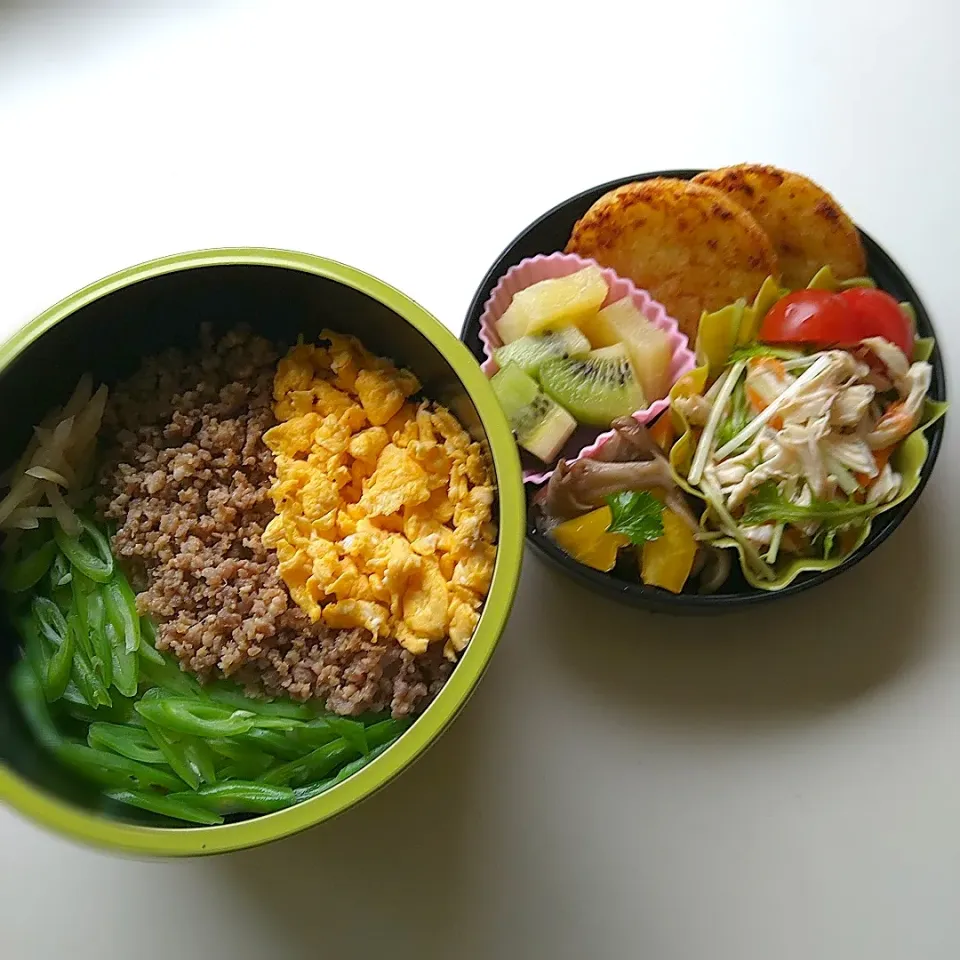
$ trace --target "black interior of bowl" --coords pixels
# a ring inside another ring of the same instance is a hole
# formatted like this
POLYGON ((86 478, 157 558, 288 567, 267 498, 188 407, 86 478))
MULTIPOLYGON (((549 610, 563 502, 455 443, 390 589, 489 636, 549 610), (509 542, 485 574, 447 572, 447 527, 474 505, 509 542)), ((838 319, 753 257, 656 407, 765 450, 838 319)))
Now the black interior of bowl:
MULTIPOLYGON (((30 438, 32 427, 56 404, 64 402, 85 370, 92 373, 95 381, 113 384, 134 373, 144 358, 172 346, 188 348, 196 345, 199 325, 207 321, 220 333, 242 324, 278 343, 290 345, 301 335, 309 342, 325 327, 356 335, 371 350, 413 370, 422 381, 425 394, 446 403, 479 440, 483 437, 477 410, 441 353, 428 339, 389 308, 364 293, 326 278, 289 268, 255 265, 227 265, 187 269, 140 281, 97 300, 71 314, 30 345, 0 373, 0 410, 5 411, 0 439, 0 471, 14 461, 30 438)), ((0 760, 40 787, 91 809, 101 805, 97 791, 74 778, 35 746, 10 699, 7 674, 18 653, 18 643, 7 621, 0 615, 0 760)), ((109 811, 129 821, 155 824, 161 821, 149 814, 124 808, 109 811)))
MULTIPOLYGON (((615 569, 610 573, 598 572, 571 559, 536 528, 536 511, 529 506, 537 488, 527 485, 527 540, 539 554, 590 589, 629 604, 654 611, 676 613, 715 613, 803 592, 853 566, 886 539, 909 512, 930 476, 938 455, 943 435, 943 419, 926 431, 930 449, 916 493, 904 503, 878 517, 865 544, 843 564, 827 572, 803 574, 785 589, 773 592, 754 589, 745 580, 737 562, 733 563, 734 572, 720 592, 706 597, 693 593, 674 594, 638 583, 629 569, 615 569)), ((521 232, 493 264, 473 296, 460 337, 479 361, 484 359, 483 346, 479 338, 480 320, 486 301, 507 269, 528 257, 564 250, 575 222, 606 192, 624 184, 660 176, 688 179, 702 171, 694 169, 648 172, 620 179, 586 190, 553 208, 521 232)), ((931 321, 918 295, 899 267, 873 239, 861 231, 868 259, 868 271, 878 285, 901 301, 909 301, 916 309, 919 336, 936 337, 931 321)), ((946 381, 939 345, 931 358, 934 372, 929 396, 937 401, 946 399, 946 381)))

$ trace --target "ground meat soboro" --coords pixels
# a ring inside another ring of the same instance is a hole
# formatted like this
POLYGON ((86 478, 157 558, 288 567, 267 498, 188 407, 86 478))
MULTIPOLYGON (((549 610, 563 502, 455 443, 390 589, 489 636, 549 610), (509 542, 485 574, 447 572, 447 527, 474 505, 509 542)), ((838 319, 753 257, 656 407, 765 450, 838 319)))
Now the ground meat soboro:
POLYGON ((269 495, 274 460, 260 437, 275 422, 271 407, 277 350, 266 340, 239 331, 216 341, 203 329, 199 350, 189 355, 173 350, 150 360, 111 396, 101 437, 109 452, 101 477, 102 495, 98 502, 102 515, 118 525, 112 548, 140 589, 138 607, 158 623, 158 646, 175 654, 185 668, 205 679, 223 673, 265 694, 324 699, 328 708, 346 716, 388 709, 397 717, 423 707, 439 689, 452 669, 439 648, 416 658, 396 643, 376 642, 363 630, 337 631, 315 624, 292 602, 278 572, 276 556, 261 543, 261 536, 274 511, 269 495))

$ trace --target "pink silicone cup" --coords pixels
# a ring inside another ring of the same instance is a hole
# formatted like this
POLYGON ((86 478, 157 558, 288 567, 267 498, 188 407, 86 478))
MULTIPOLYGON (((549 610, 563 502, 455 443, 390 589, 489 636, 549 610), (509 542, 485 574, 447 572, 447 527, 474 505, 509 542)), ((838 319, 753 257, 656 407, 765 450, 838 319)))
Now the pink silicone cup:
MULTIPOLYGON (((485 359, 482 368, 489 378, 499 370, 492 353, 502 345, 495 324, 506 310, 516 293, 542 280, 566 276, 597 262, 574 254, 554 253, 525 259, 508 270, 495 287, 485 304, 480 320, 479 337, 484 347, 485 359)), ((609 288, 604 306, 629 296, 644 316, 667 333, 672 349, 670 372, 670 385, 695 367, 695 357, 689 346, 687 337, 679 331, 677 322, 668 315, 663 305, 651 297, 645 290, 639 289, 628 279, 622 278, 611 269, 600 267, 609 288)), ((651 422, 669 407, 669 399, 662 398, 632 415, 642 425, 651 422)), ((613 431, 599 432, 570 460, 594 456, 613 435, 613 431)), ((542 483, 552 475, 552 467, 541 471, 529 469, 524 471, 524 482, 529 483, 542 483)))

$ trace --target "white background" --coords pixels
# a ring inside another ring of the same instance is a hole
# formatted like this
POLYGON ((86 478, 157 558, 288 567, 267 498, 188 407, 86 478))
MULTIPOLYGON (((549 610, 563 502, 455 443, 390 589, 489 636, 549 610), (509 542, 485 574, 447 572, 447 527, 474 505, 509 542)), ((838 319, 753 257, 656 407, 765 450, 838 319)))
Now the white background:
MULTIPOLYGON (((960 668, 956 491, 960 480, 954 416, 937 472, 919 507, 890 542, 853 572, 802 598, 724 620, 681 621, 610 608, 527 556, 518 603, 491 669, 465 714, 429 754, 382 794, 335 822, 259 851, 201 861, 155 864, 124 861, 73 847, 0 810, 0 956, 14 960, 205 957, 614 958, 653 960, 954 960, 960 953, 960 668)), ((236 244, 277 245, 333 256, 382 276, 458 330, 475 286, 504 245, 540 212, 582 188, 635 171, 756 160, 802 170, 825 184, 909 272, 938 325, 952 369, 958 355, 960 7, 943 2, 563 3, 329 4, 39 4, 0 4, 0 336, 89 280, 150 257, 191 248, 236 244)))

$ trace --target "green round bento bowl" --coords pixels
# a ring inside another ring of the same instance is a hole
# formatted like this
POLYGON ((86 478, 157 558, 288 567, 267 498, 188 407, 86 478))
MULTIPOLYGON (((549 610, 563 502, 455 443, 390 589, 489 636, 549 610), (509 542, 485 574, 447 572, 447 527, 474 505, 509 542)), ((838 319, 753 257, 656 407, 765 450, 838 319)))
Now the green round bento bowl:
POLYGON ((4 410, 0 444, 0 469, 13 461, 28 440, 32 428, 52 405, 64 402, 80 374, 89 369, 97 380, 111 384, 134 371, 143 357, 165 347, 195 342, 198 323, 209 320, 220 331, 244 322, 270 338, 292 343, 300 333, 308 341, 326 327, 357 335, 371 349, 415 370, 427 395, 446 403, 475 435, 489 444, 498 489, 499 543, 492 583, 475 635, 437 698, 393 746, 356 774, 324 794, 283 811, 213 827, 167 827, 134 809, 120 817, 98 806, 98 793, 58 766, 29 737, 11 700, 7 675, 19 652, 9 625, 0 626, 0 799, 39 823, 69 837, 119 853, 167 857, 212 854, 252 847, 287 836, 337 816, 384 786, 423 753, 457 715, 482 676, 506 622, 518 582, 524 537, 524 504, 517 448, 488 381, 464 345, 427 311, 393 287, 354 268, 314 255, 262 248, 236 248, 185 253, 151 261, 114 274, 75 293, 37 317, 0 346, 0 410, 4 410))

